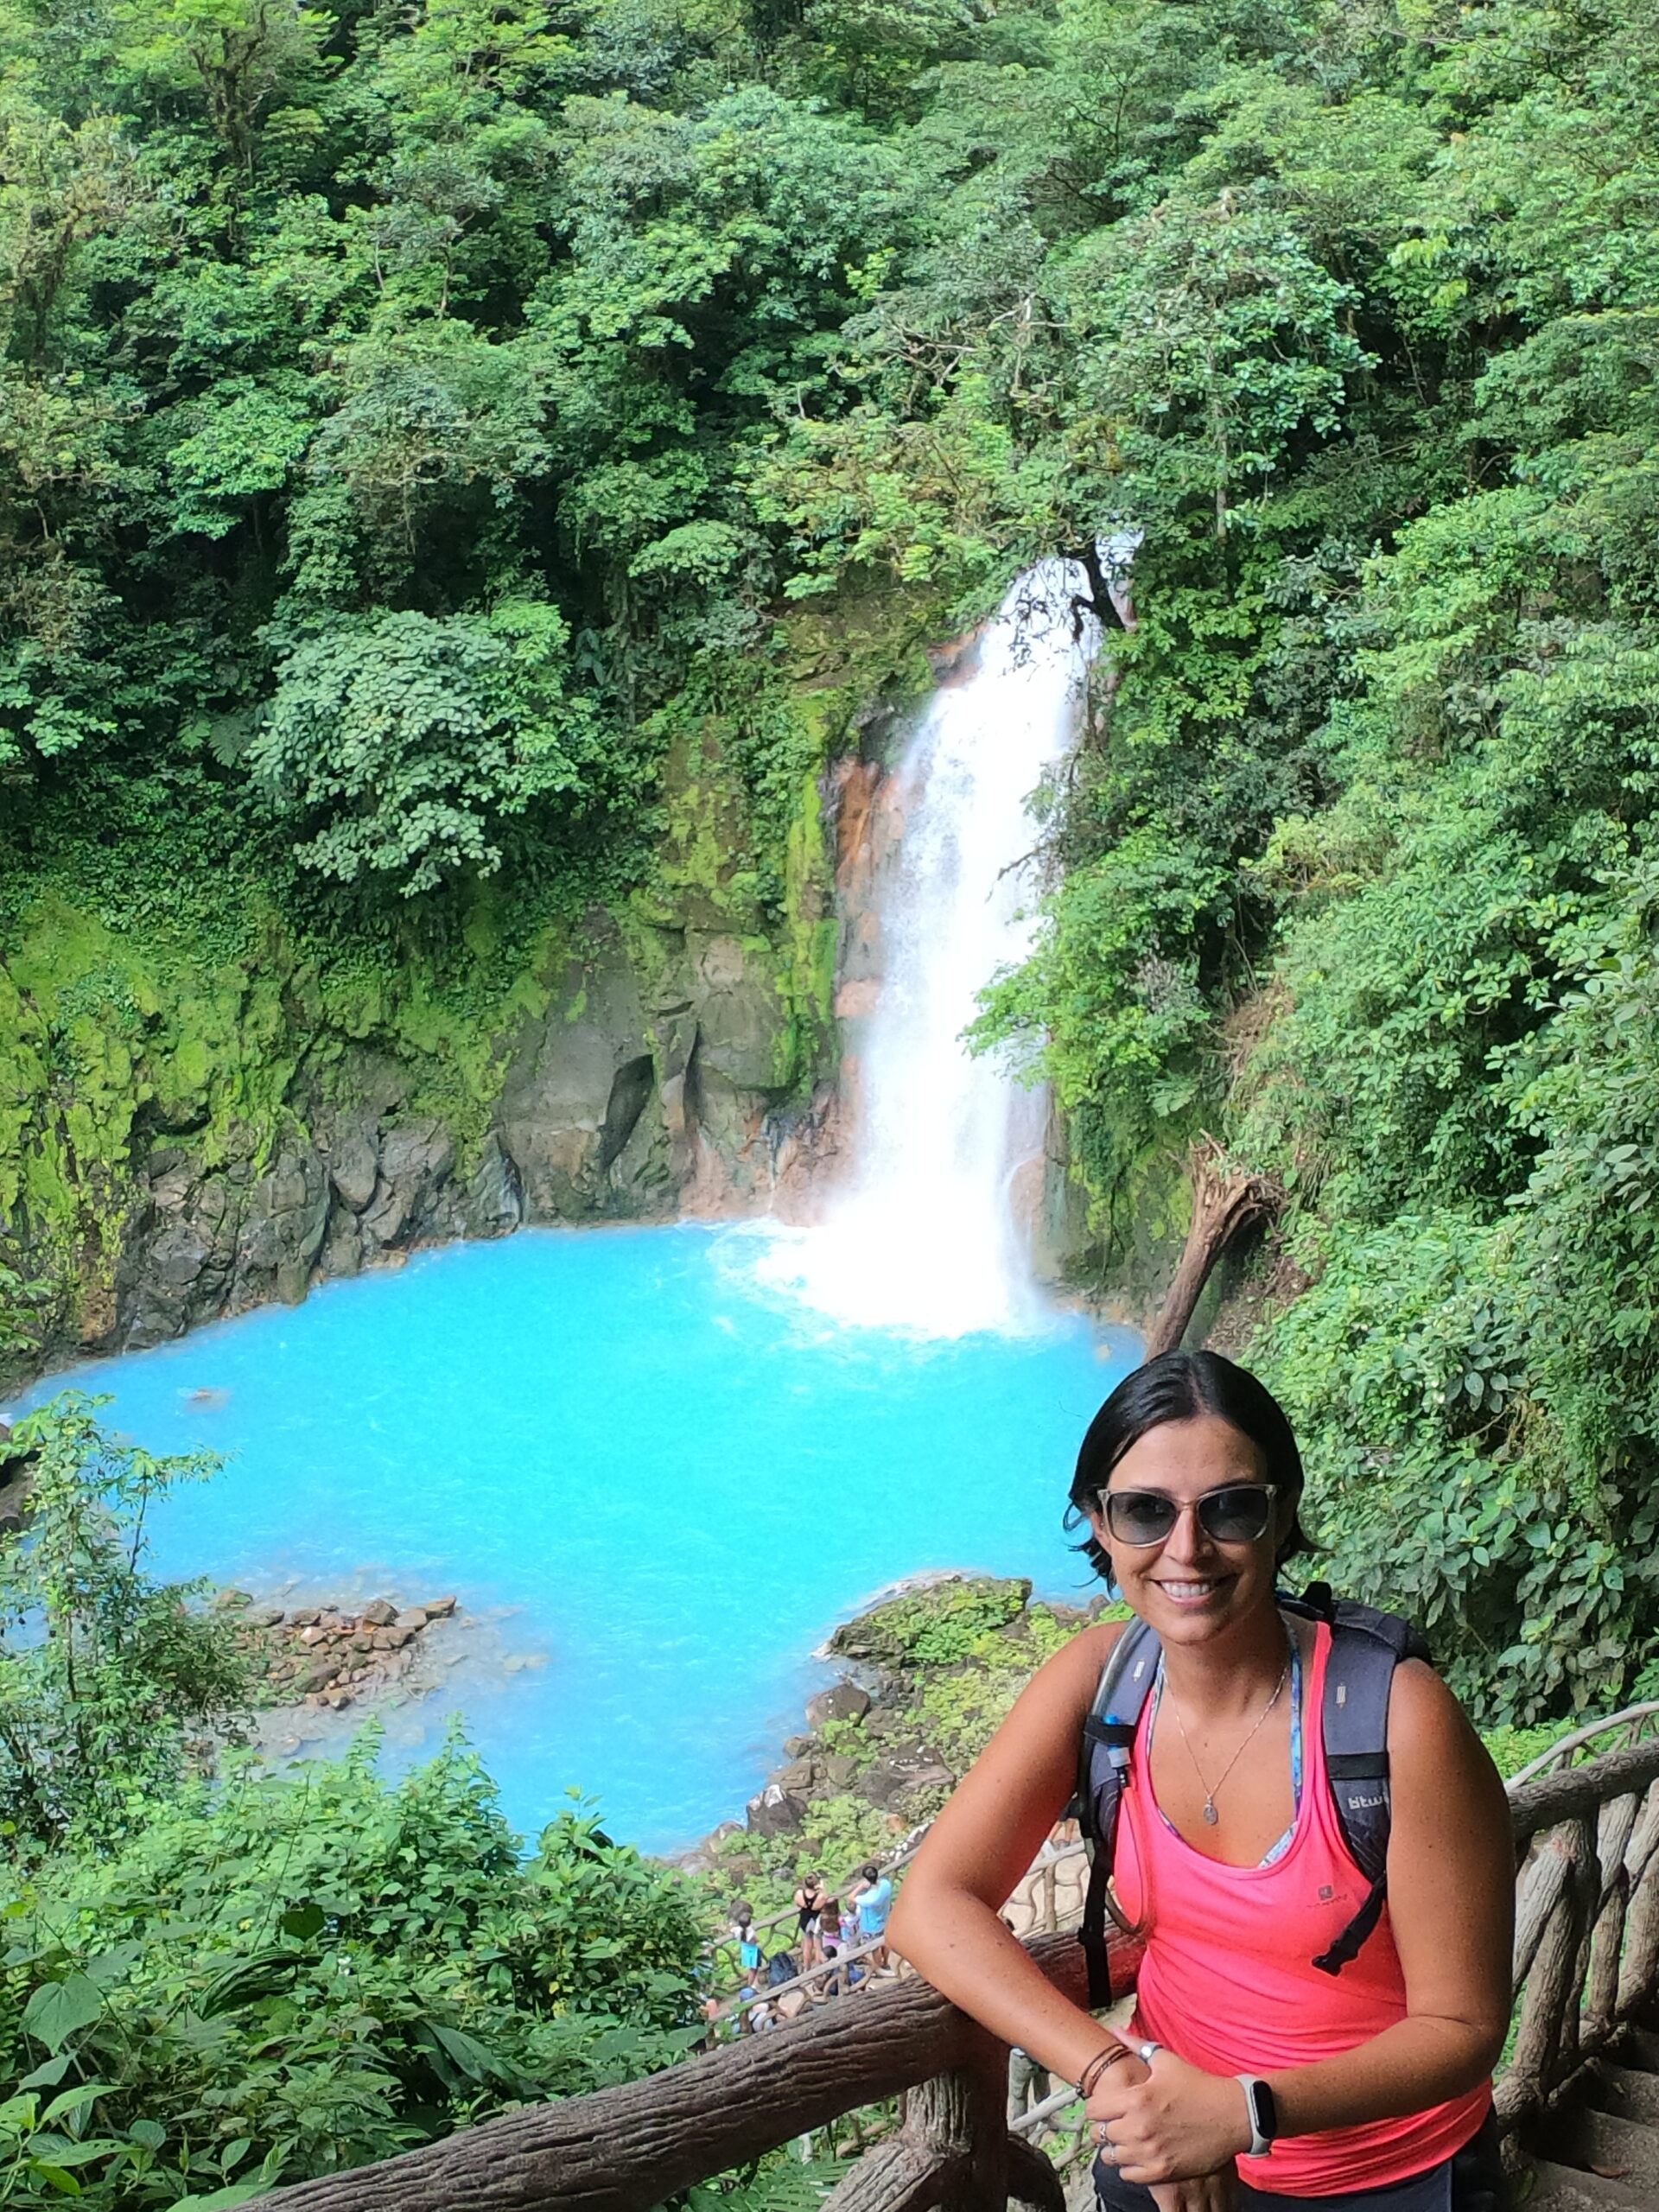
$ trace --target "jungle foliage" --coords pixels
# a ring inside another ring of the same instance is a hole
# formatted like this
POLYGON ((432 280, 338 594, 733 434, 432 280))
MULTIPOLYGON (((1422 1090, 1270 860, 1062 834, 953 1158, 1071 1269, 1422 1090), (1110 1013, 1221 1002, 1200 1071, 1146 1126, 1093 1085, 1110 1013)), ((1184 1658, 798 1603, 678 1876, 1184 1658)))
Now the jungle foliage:
POLYGON ((0 2190, 6 2203, 47 2203, 73 2194, 90 2207, 229 2206, 296 2178, 395 2153, 512 2105, 598 2088, 672 2062, 700 2035, 695 1978, 706 1932, 701 1904, 685 1879, 607 1837, 592 1805, 576 1800, 550 1820, 529 1857, 498 1810, 493 1787, 458 1732, 428 1763, 391 1783, 377 1774, 378 1731, 365 1726, 344 1758, 270 1773, 235 1738, 250 1687, 230 1617, 203 1606, 200 1590, 156 1581, 146 1563, 145 1509, 173 1484, 212 1472, 203 1459, 156 1459, 110 1437, 92 1402, 68 1394, 20 1423, 13 1441, 30 1485, 25 1525, 0 1535, 0 1832, 11 1872, 0 1899, 0 2190))

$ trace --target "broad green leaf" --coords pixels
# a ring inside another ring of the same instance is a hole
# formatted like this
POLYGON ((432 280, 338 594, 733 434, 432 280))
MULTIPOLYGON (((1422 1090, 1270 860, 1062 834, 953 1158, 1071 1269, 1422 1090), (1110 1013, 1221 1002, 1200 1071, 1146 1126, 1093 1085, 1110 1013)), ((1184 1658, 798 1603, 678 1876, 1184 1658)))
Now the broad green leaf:
POLYGON ((21 2018, 25 2031, 55 2054, 70 2037, 95 2021, 103 2011, 103 1999, 95 1984, 84 1974, 75 1971, 60 1980, 41 1984, 30 1996, 21 2018))

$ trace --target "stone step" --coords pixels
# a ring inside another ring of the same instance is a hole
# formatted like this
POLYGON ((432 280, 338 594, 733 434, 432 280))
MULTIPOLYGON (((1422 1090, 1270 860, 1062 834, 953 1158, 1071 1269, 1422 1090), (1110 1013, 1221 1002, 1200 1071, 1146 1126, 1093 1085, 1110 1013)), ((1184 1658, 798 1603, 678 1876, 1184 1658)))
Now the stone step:
POLYGON ((1659 2127, 1659 2074, 1602 2061, 1595 2063, 1583 2088, 1583 2102, 1600 2111, 1648 2127, 1659 2127))
POLYGON ((1562 2114, 1548 2131, 1549 2149, 1564 2164, 1578 2169, 1601 2169, 1601 2173, 1588 2173, 1586 2179, 1607 2179, 1652 2202, 1659 2202, 1659 2131, 1594 2108, 1580 2108, 1562 2114))
POLYGON ((1523 2212, 1653 2212, 1656 2199, 1651 2193, 1620 2182, 1541 2158, 1534 2162, 1534 2183, 1522 2200, 1523 2212))

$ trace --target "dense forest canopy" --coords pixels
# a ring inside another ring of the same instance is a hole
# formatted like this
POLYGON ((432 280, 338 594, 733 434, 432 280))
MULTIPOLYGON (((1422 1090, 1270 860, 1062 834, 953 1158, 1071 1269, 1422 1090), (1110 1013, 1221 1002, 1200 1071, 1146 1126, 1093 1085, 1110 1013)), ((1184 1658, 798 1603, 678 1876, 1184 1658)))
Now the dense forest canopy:
POLYGON ((0 288, 5 325, 0 476, 0 725, 8 912, 66 884, 111 920, 211 927, 234 884, 340 947, 374 940, 425 958, 482 878, 511 906, 624 896, 649 876, 662 760, 677 727, 720 715, 747 792, 764 904, 815 734, 785 711, 798 613, 901 601, 944 626, 982 613, 1024 563, 1054 550, 1118 550, 1090 734, 1049 813, 1056 874, 1036 954, 990 992, 983 1028, 1051 1077, 1109 1231, 1204 1129, 1284 1192, 1256 1347, 1301 1421, 1338 1570, 1424 1615, 1463 1687, 1518 1719, 1621 1695, 1653 1664, 1656 1146, 1655 756, 1659 16, 1653 6, 1276 0, 449 0, 328 10, 270 0, 6 0, 0 93, 0 288))

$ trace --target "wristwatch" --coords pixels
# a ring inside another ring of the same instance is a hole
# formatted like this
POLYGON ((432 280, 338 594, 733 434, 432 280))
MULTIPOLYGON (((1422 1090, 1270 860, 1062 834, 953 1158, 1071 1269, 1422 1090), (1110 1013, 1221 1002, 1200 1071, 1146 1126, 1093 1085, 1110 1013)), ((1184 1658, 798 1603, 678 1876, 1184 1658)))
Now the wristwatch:
POLYGON ((1236 2077, 1244 2089, 1248 2114, 1252 2133, 1248 2155, 1260 2157, 1268 2152, 1279 2132, 1278 2118, 1274 2097, 1268 2082, 1259 2077, 1243 2072, 1236 2077))

